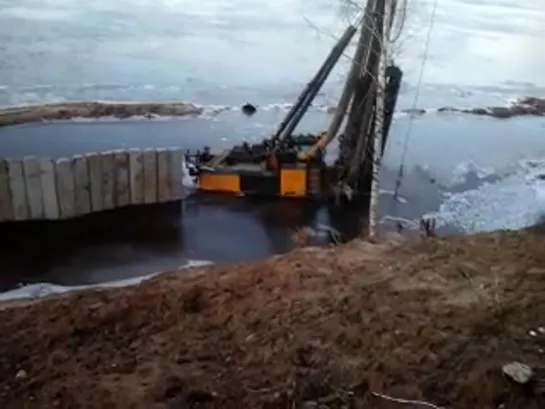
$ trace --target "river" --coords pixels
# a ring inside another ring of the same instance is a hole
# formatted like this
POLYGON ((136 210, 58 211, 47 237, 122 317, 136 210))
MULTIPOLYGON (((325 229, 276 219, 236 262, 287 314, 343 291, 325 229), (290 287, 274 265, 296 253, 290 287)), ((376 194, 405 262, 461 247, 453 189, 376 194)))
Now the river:
MULTIPOLYGON (((0 155, 8 157, 32 154, 59 156, 117 147, 177 146, 193 149, 206 144, 219 148, 244 139, 252 140, 269 134, 322 61, 355 12, 353 4, 331 0, 278 0, 270 3, 254 0, 120 0, 87 2, 80 0, 0 0, 0 105, 5 106, 53 101, 93 99, 114 100, 185 100, 206 106, 208 114, 200 118, 147 120, 103 120, 24 125, 0 129, 0 155), (258 114, 249 118, 240 114, 238 107, 247 101, 259 105, 258 114)), ((408 4, 406 24, 393 53, 405 72, 399 109, 424 108, 428 113, 415 118, 399 113, 393 124, 381 179, 382 217, 397 216, 412 219, 431 212, 448 231, 467 232, 520 227, 537 221, 545 210, 542 176, 545 168, 544 118, 493 119, 435 112, 441 106, 461 107, 502 105, 520 96, 545 94, 545 55, 539 51, 539 41, 545 34, 545 3, 529 0, 439 1, 434 14, 434 2, 422 0, 408 4), (393 189, 405 147, 407 151, 401 203, 394 204, 389 192, 393 189), (435 15, 428 50, 425 46, 431 15, 435 15), (425 50, 427 58, 421 84, 419 80, 425 50)), ((260 257, 288 250, 291 231, 301 226, 322 224, 353 225, 355 215, 343 218, 292 203, 267 204, 213 197, 192 196, 183 203, 183 220, 143 233, 120 227, 118 236, 105 233, 98 239, 61 240, 59 231, 41 251, 25 254, 25 247, 3 246, 1 288, 7 290, 21 284, 44 282, 70 286, 136 277, 154 271, 171 269, 194 260, 227 261, 260 257)), ((326 84, 300 130, 324 129, 329 119, 326 108, 335 104, 349 60, 344 58, 326 84)), ((138 216, 127 216, 129 226, 138 216)))

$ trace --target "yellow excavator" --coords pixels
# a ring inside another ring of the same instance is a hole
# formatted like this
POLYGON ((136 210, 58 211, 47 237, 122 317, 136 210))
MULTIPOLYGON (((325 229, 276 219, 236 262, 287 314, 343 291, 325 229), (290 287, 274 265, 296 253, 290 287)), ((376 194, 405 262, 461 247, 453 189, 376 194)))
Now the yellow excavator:
POLYGON ((258 144, 251 144, 244 143, 218 155, 212 155, 207 147, 203 152, 186 156, 186 163, 190 163, 197 180, 198 190, 213 192, 222 192, 240 195, 248 195, 296 197, 320 196, 324 194, 325 182, 324 178, 328 168, 324 160, 322 150, 316 151, 321 153, 309 155, 310 149, 315 149, 322 135, 299 135, 286 138, 276 145, 270 139, 258 144))
MULTIPOLYGON (((196 177, 198 190, 210 192, 222 192, 237 195, 254 195, 274 197, 314 198, 328 197, 334 194, 333 187, 343 171, 339 163, 327 165, 325 161, 325 150, 337 135, 342 116, 335 117, 327 132, 315 134, 302 134, 294 135, 294 131, 336 63, 356 31, 355 26, 349 26, 324 63, 288 113, 273 136, 255 144, 242 143, 218 154, 212 154, 207 146, 202 152, 186 155, 186 161, 191 175, 196 177)), ((384 130, 386 136, 390 125, 401 82, 402 73, 400 69, 392 65, 385 70, 387 80, 385 89, 384 130)), ((352 93, 353 84, 346 82, 345 91, 352 93)))

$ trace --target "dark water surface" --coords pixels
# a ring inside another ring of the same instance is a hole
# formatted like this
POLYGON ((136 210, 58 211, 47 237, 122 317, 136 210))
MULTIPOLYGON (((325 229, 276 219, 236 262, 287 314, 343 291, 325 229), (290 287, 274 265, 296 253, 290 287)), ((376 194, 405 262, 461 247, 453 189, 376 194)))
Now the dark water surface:
MULTIPOLYGON (((129 208, 87 216, 74 221, 64 222, 11 223, 0 225, 0 272, 0 292, 15 287, 21 282, 47 282, 71 286, 132 278, 155 272, 175 269, 193 260, 233 261, 261 258, 289 250, 291 246, 290 231, 296 227, 316 224, 327 215, 314 204, 300 201, 261 202, 211 195, 202 196, 197 193, 181 203, 175 203, 129 208)), ((325 238, 317 238, 317 242, 324 242, 325 238)))
MULTIPOLYGON (((362 225, 363 210, 356 205, 349 209, 341 209, 298 200, 279 200, 267 201, 206 194, 191 194, 179 205, 161 205, 115 211, 83 218, 72 222, 0 224, 0 269, 3 273, 0 282, 0 290, 11 289, 19 283, 46 282, 70 286, 137 277, 152 272, 173 269, 192 260, 229 261, 260 258, 287 251, 292 247, 291 236, 297 228, 310 227, 319 231, 321 226, 331 226, 348 238, 357 234, 362 225)), ((90 123, 65 123, 25 125, 0 130, 0 151, 11 157, 20 157, 30 154, 57 157, 92 151, 127 147, 178 146, 189 149, 201 148, 203 144, 221 147, 260 135, 274 124, 265 121, 275 119, 264 115, 251 119, 229 114, 215 120, 198 119, 150 121, 121 121, 90 123)), ((422 212, 435 209, 439 202, 439 192, 426 179, 426 187, 420 188, 424 195, 413 191, 414 205, 400 204, 401 216, 414 217, 422 212)), ((323 113, 313 113, 307 119, 306 128, 322 129, 320 121, 328 121, 323 113)), ((317 243, 325 243, 329 237, 322 231, 312 239, 317 243)), ((386 170, 384 174, 393 180, 394 172, 386 170)), ((385 193, 386 203, 392 203, 389 194, 385 193)))
MULTIPOLYGON (((16 225, 0 225, 0 270, 2 274, 0 290, 12 288, 21 282, 47 282, 70 286, 137 277, 151 272, 173 269, 191 260, 228 261, 259 258, 289 250, 293 231, 302 227, 331 226, 350 237, 357 233, 362 223, 364 209, 356 208, 342 211, 296 200, 260 201, 225 196, 193 194, 179 206, 154 206, 96 215, 76 222, 16 225)), ((544 123, 536 120, 520 120, 502 121, 464 116, 429 115, 412 121, 406 117, 399 117, 394 122, 381 176, 381 215, 413 220, 424 214, 446 208, 441 214, 450 219, 446 227, 448 231, 467 230, 466 224, 457 222, 464 219, 464 211, 456 207, 469 206, 473 211, 485 203, 484 213, 470 216, 470 223, 485 224, 496 219, 495 206, 506 207, 505 203, 493 203, 495 195, 512 206, 517 201, 501 196, 514 186, 519 208, 513 211, 530 219, 540 206, 536 198, 536 182, 524 185, 519 182, 542 170, 540 161, 530 168, 521 167, 524 159, 544 157, 545 145, 541 141, 544 123), (407 155, 401 203, 393 201, 390 191, 394 186, 409 124, 413 143, 407 155), (473 205, 465 196, 473 191, 473 205), (484 186, 493 191, 478 194, 484 186)), ((252 140, 268 134, 276 123, 277 113, 265 112, 249 119, 236 112, 222 113, 212 119, 193 118, 152 121, 136 120, 89 122, 73 122, 24 125, 0 129, 0 151, 10 158, 32 154, 55 157, 114 148, 176 146, 194 150, 206 144, 221 148, 244 139, 252 140)), ((329 117, 324 113, 312 112, 301 127, 302 131, 323 129, 329 117)), ((313 239, 323 243, 328 236, 322 233, 313 239)), ((336 147, 332 146, 329 155, 335 157, 336 147)), ((513 223, 525 223, 517 219, 513 223)))

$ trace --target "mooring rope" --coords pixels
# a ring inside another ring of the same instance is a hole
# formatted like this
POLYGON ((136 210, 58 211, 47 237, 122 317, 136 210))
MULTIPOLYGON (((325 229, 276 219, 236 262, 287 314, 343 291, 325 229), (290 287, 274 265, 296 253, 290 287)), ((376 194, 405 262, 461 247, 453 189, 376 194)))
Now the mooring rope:
MULTIPOLYGON (((414 98, 412 104, 411 112, 413 112, 417 109, 425 68, 429 53, 429 48, 431 40, 431 36, 435 22, 438 0, 434 0, 433 6, 430 18, 430 21, 424 47, 424 51, 422 60, 414 98)), ((397 213, 397 204, 399 195, 399 191, 403 182, 405 163, 406 158, 414 121, 415 117, 411 115, 409 120, 409 124, 404 139, 401 160, 396 181, 392 202, 394 213, 397 213)))

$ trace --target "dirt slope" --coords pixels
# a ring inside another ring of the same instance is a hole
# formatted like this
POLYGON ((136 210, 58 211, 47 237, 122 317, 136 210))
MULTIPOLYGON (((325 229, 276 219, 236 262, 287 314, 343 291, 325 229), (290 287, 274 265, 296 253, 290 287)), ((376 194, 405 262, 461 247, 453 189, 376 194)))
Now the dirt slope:
POLYGON ((350 408, 415 408, 423 405, 394 403, 374 395, 373 391, 404 399, 421 399, 451 408, 537 408, 545 404, 526 390, 520 390, 501 377, 501 365, 514 359, 536 366, 545 365, 545 337, 538 329, 545 326, 545 254, 542 235, 526 232, 489 234, 457 239, 371 244, 357 241, 332 249, 307 248, 261 262, 200 268, 184 275, 166 274, 134 288, 81 293, 0 310, 0 407, 4 409, 37 408, 350 408))

